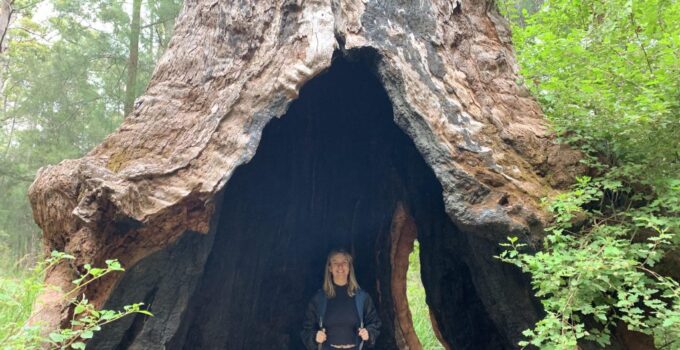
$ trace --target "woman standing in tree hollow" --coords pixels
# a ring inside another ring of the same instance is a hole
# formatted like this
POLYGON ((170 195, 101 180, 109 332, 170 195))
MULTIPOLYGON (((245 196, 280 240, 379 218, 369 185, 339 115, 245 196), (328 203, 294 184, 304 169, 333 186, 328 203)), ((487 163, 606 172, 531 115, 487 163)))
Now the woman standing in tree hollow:
POLYGON ((323 288, 317 292, 309 303, 305 317, 301 334, 302 340, 308 350, 332 350, 336 349, 353 350, 360 350, 366 345, 372 348, 379 333, 381 322, 370 296, 360 288, 356 280, 351 254, 343 250, 333 250, 328 255, 325 270, 323 288))

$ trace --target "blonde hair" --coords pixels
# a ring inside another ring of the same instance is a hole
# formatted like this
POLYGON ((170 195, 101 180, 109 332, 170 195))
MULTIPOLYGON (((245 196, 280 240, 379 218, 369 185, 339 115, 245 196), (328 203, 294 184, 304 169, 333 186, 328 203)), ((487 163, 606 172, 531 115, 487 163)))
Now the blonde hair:
POLYGON ((324 292, 327 298, 335 298, 335 289, 333 283, 332 275, 330 271, 332 257, 336 255, 342 255, 347 258, 349 267, 348 286, 347 290, 350 297, 354 296, 360 288, 357 282, 355 275, 353 264, 353 259, 350 253, 344 250, 340 249, 336 249, 331 251, 328 255, 325 268, 323 287, 324 292))

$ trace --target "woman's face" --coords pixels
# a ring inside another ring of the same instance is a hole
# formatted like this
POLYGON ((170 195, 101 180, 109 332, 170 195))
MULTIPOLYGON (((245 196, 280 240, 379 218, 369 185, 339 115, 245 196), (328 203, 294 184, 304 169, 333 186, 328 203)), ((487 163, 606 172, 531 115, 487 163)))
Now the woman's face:
POLYGON ((336 254, 331 257, 329 269, 332 275, 335 282, 346 282, 349 274, 349 259, 343 254, 336 254))

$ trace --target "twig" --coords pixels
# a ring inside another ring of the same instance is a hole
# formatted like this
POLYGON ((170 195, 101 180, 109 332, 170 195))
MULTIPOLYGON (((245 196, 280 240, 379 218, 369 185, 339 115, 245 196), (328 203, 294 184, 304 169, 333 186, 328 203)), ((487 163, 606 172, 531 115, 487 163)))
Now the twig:
POLYGON ((630 17, 631 23, 633 26, 633 30, 641 48, 647 64, 650 74, 654 75, 654 72, 651 65, 648 55, 644 46, 639 36, 637 28, 638 27, 635 23, 634 19, 634 15, 631 11, 630 17))

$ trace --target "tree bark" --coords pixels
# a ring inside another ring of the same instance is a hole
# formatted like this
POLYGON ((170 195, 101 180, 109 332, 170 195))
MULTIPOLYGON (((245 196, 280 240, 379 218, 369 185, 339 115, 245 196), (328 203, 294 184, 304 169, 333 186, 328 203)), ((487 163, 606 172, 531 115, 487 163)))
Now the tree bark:
POLYGON ((138 65, 138 56, 141 18, 140 20, 141 12, 141 0, 133 0, 133 11, 131 19, 131 25, 129 51, 129 60, 127 73, 126 94, 124 106, 124 113, 126 116, 132 111, 134 102, 136 95, 136 85, 138 65))
MULTIPOLYGON (((133 105, 126 99, 126 118, 120 128, 84 157, 41 169, 29 192, 35 222, 43 229, 45 250, 62 250, 77 256, 74 267, 62 266, 47 273, 47 282, 63 288, 68 285, 75 268, 85 263, 103 263, 103 259, 118 258, 128 268, 159 251, 166 253, 187 232, 209 233, 219 195, 238 167, 249 162, 256 152, 264 127, 273 119, 284 115, 304 85, 331 67, 334 55, 369 60, 393 107, 394 121, 410 139, 439 182, 446 216, 467 244, 466 262, 474 274, 465 278, 473 283, 481 306, 495 310, 484 322, 498 329, 498 341, 508 345, 520 339, 522 330, 536 317, 529 287, 491 258, 499 244, 510 234, 530 243, 540 240, 547 217, 540 204, 540 198, 564 188, 581 168, 578 152, 556 145, 539 107, 519 81, 508 26, 491 0, 398 2, 317 0, 303 1, 225 1, 187 0, 178 18, 169 47, 160 60, 145 94, 133 105)), ((56 326, 68 316, 67 304, 52 291, 42 297, 34 319, 56 326)), ((98 307, 105 303, 120 280, 120 274, 88 288, 88 296, 98 307)), ((431 247, 440 255, 453 254, 445 244, 431 247)), ((439 328, 444 334, 449 326, 438 319, 439 328)), ((131 50, 131 68, 136 65, 136 51, 131 50)), ((184 315, 187 309, 179 309, 172 315, 184 315)), ((128 76, 128 95, 133 90, 128 76)), ((191 274, 190 284, 200 279, 191 274)))
POLYGON ((13 12, 12 3, 13 5, 13 0, 0 0, 0 54, 4 52, 6 44, 5 39, 9 26, 13 12))

